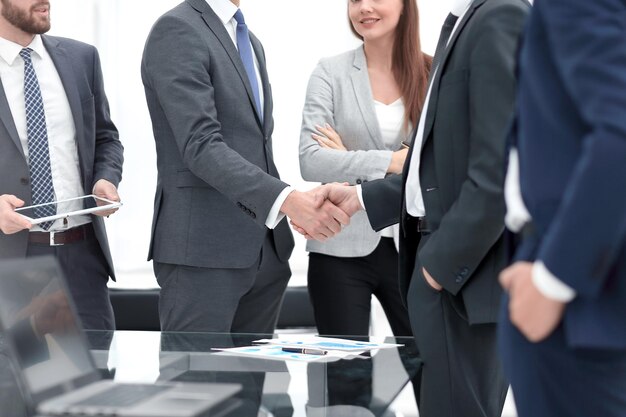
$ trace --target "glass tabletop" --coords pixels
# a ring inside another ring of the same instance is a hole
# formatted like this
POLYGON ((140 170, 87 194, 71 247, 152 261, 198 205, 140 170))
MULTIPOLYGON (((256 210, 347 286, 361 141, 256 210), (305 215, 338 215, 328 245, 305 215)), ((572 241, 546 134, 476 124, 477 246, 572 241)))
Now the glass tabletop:
MULTIPOLYGON (((213 349, 246 346, 250 346, 254 340, 284 336, 253 334, 187 333, 118 331, 116 332, 86 331, 87 339, 96 365, 104 377, 121 382, 152 383, 158 381, 227 382, 240 384, 242 388, 223 410, 225 415, 232 416, 321 417, 344 416, 349 417, 382 416, 403 388, 419 371, 421 365, 413 339, 409 337, 392 337, 371 339, 376 342, 397 343, 403 345, 396 348, 373 351, 353 358, 322 362, 304 362, 225 355, 213 349)), ((2 380, 4 394, 0 398, 0 415, 15 415, 19 408, 14 393, 10 395, 10 385, 2 380)), ((367 338, 346 337, 353 340, 371 341, 367 338)), ((289 333, 288 338, 299 337, 289 333)))

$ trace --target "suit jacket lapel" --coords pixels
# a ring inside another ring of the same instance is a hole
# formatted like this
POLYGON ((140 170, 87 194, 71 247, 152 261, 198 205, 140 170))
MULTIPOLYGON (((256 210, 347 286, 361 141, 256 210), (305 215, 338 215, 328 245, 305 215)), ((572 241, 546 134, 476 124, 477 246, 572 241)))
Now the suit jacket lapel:
MULTIPOLYGON (((273 106, 270 87, 265 58, 262 46, 259 40, 250 32, 250 38, 253 50, 256 56, 259 67, 259 71, 261 79, 261 87, 263 90, 263 107, 264 105, 262 127, 264 144, 266 151, 265 153, 268 172, 276 178, 280 178, 277 168, 273 160, 273 151, 270 137, 272 126, 271 121, 273 106)), ((255 111, 258 120, 258 113, 255 111)), ((254 103, 250 103, 254 106, 254 103)))
POLYGON ((21 154, 25 157, 22 145, 18 134, 8 102, 6 96, 3 86, 0 80, 0 120, 4 125, 10 137, 15 144, 18 148, 21 154))
POLYGON ((469 20, 479 6, 483 4, 485 0, 475 0, 465 14, 449 41, 436 73, 432 81, 432 87, 426 117, 422 145, 422 149, 429 138, 434 123, 440 83, 448 59, 454 48, 455 43, 469 20))
MULTIPOLYGON (((259 67, 259 71, 261 79, 261 83, 260 88, 262 88, 263 94, 263 121, 260 121, 263 128, 264 134, 266 134, 270 124, 268 119, 272 114, 272 100, 269 85, 269 79, 265 59, 260 41, 250 32, 250 38, 253 50, 255 54, 259 67)), ((252 101, 252 105, 254 106, 254 101, 252 101)), ((258 112, 257 117, 258 119, 258 112)))
POLYGON ((75 126, 76 134, 75 140, 79 155, 79 159, 82 169, 82 161, 86 160, 86 156, 82 154, 82 146, 80 138, 84 136, 83 111, 80 95, 77 82, 73 68, 73 65, 64 48, 60 46, 58 40, 42 34, 42 41, 54 64, 58 73, 65 91, 70 107, 75 126))
POLYGON ((351 73, 351 78, 354 91, 360 111, 362 115, 362 119, 366 126, 374 143, 381 143, 380 130, 374 108, 373 100, 365 56, 363 46, 355 50, 355 56, 351 73))
POLYGON ((202 14, 202 17, 208 27, 215 35, 226 51, 237 71, 244 85, 248 95, 251 107, 255 108, 254 97, 247 74, 240 57, 238 51, 220 19, 210 7, 206 1, 202 0, 186 0, 192 7, 202 14))

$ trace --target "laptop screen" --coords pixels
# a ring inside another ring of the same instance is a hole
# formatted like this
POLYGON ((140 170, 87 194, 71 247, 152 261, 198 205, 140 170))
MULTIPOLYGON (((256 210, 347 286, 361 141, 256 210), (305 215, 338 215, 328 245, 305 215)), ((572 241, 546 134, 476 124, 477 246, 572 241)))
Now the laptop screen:
POLYGON ((59 266, 53 257, 44 257, 0 262, 0 323, 2 327, 2 333, 13 348, 17 365, 31 395, 35 398, 40 394, 57 386, 70 385, 74 381, 95 371, 92 360, 86 346, 73 304, 59 266))

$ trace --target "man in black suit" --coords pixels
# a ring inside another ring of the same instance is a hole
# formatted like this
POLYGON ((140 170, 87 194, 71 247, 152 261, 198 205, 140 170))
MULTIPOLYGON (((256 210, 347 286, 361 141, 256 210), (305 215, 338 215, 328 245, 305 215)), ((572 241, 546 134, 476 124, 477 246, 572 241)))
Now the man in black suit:
POLYGON ((503 243, 504 215, 502 183, 505 128, 512 112, 515 90, 514 61, 518 38, 530 5, 523 0, 461 0, 453 2, 452 14, 446 20, 434 60, 432 80, 422 116, 402 175, 363 184, 360 196, 357 188, 332 185, 327 188, 328 198, 350 214, 365 206, 371 224, 377 231, 399 221, 401 225, 400 256, 400 288, 408 306, 414 335, 424 363, 419 404, 420 415, 424 417, 456 416, 473 417, 500 416, 508 388, 496 356, 496 325, 500 295, 497 277, 506 262, 503 243))

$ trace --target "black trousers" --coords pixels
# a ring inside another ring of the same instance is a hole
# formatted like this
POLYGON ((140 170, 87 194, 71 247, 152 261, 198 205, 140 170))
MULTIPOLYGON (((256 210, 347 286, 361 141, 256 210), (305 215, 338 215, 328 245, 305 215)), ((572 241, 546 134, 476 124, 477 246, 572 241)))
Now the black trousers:
MULTIPOLYGON (((368 336, 369 331, 372 295, 376 296, 384 310, 391 328, 395 336, 412 336, 408 313, 401 299, 398 281, 398 254, 392 238, 383 237, 374 251, 365 257, 344 258, 315 253, 309 254, 308 288, 313 307, 318 332, 323 335, 356 336, 368 336)), ((342 373, 341 368, 351 366, 341 361, 335 364, 328 364, 328 388, 329 404, 343 404, 345 398, 359 399, 355 405, 367 405, 372 400, 371 381, 361 376, 359 384, 345 381, 333 381, 329 375, 342 373)), ((414 394, 418 401, 420 390, 420 373, 412 381, 414 394)))
POLYGON ((106 260, 102 252, 100 245, 95 237, 90 237, 82 241, 58 246, 29 243, 26 257, 52 255, 57 258, 66 277, 68 285, 80 319, 84 328, 102 330, 114 330, 115 322, 107 285, 109 277, 106 260))
POLYGON ((398 255, 392 238, 381 238, 379 245, 372 253, 364 257, 344 258, 315 253, 309 254, 308 287, 314 310, 317 327, 320 334, 329 335, 348 335, 361 336, 369 334, 369 327, 372 295, 376 296, 384 310, 394 335, 399 336, 412 336, 407 309, 401 301, 398 282, 398 255))
POLYGON ((500 417, 508 388, 496 351, 496 323, 469 325, 464 311, 460 310, 461 302, 454 300, 455 296, 445 291, 436 291, 425 281, 420 263, 416 262, 407 298, 412 327, 419 352, 423 361, 420 393, 418 403, 420 417, 500 417))

